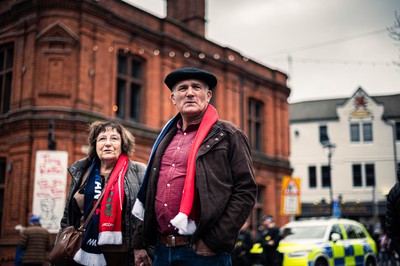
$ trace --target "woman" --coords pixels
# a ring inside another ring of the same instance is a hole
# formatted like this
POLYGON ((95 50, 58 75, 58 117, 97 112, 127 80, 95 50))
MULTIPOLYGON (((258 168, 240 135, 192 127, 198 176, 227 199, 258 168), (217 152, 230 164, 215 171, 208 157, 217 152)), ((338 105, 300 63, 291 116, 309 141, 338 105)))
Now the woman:
POLYGON ((73 163, 68 169, 72 177, 72 181, 63 217, 61 221, 61 230, 68 226, 73 225, 77 228, 82 224, 102 192, 104 193, 95 213, 87 226, 80 250, 76 254, 73 261, 65 261, 64 265, 134 265, 134 259, 131 247, 132 236, 136 223, 131 211, 144 176, 145 164, 129 160, 128 156, 134 151, 134 137, 123 126, 116 122, 103 122, 97 121, 90 125, 88 137, 89 145, 88 157, 73 163))

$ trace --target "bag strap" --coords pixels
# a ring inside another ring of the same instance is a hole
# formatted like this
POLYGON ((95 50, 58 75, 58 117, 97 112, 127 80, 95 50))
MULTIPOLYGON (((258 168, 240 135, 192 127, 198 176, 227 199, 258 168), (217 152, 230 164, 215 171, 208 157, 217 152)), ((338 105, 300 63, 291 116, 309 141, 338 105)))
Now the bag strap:
POLYGON ((84 232, 89 222, 98 206, 104 194, 105 188, 104 188, 98 199, 96 203, 93 207, 90 213, 84 222, 78 229, 80 231, 84 232))

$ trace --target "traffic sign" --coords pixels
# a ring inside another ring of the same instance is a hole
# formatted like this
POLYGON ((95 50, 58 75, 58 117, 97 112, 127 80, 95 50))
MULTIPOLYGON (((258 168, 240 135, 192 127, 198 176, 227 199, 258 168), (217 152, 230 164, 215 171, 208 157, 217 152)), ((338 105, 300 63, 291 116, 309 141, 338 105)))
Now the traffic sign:
POLYGON ((300 194, 300 178, 294 178, 289 176, 285 176, 282 180, 281 206, 281 214, 284 215, 300 215, 301 213, 300 194))

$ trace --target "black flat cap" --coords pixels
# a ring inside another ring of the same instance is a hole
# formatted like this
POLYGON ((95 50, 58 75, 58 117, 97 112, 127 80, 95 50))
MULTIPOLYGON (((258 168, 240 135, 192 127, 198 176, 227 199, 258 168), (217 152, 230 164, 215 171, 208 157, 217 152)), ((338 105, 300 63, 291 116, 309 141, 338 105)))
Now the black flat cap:
POLYGON ((172 89, 176 83, 185 80, 192 79, 196 79, 201 80, 208 84, 210 90, 211 89, 212 89, 216 86, 217 82, 217 78, 211 73, 201 69, 193 68, 182 68, 175 70, 168 74, 165 79, 164 82, 172 92, 172 89))

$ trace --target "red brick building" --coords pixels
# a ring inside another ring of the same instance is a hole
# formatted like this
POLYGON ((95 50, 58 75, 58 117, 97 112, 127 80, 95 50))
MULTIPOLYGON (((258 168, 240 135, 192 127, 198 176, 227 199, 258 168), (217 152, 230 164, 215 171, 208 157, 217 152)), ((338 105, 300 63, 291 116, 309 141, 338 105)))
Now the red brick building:
POLYGON ((28 214, 32 211, 34 174, 36 151, 51 149, 68 152, 68 164, 86 156, 86 131, 88 123, 100 119, 117 119, 132 131, 136 138, 137 146, 133 159, 146 162, 152 145, 158 133, 167 120, 178 112, 169 100, 169 91, 163 83, 163 78, 174 69, 185 66, 204 68, 217 76, 219 82, 213 94, 212 102, 219 112, 220 117, 230 121, 243 128, 248 135, 253 149, 254 167, 259 189, 258 201, 251 220, 255 226, 262 215, 268 213, 276 216, 279 225, 289 220, 279 214, 282 177, 292 174, 289 162, 289 124, 287 99, 290 93, 286 74, 269 68, 245 57, 236 51, 216 44, 205 38, 205 1, 177 0, 167 0, 167 18, 159 18, 122 1, 112 0, 6 0, 0 4, 0 251, 2 260, 12 257, 18 236, 14 228, 18 224, 27 225, 28 214), (55 144, 49 143, 49 133, 55 144))

